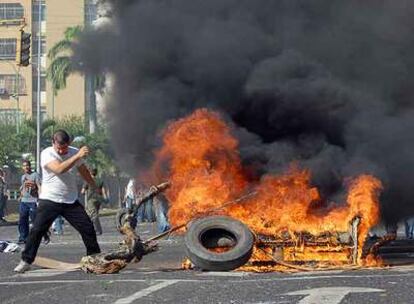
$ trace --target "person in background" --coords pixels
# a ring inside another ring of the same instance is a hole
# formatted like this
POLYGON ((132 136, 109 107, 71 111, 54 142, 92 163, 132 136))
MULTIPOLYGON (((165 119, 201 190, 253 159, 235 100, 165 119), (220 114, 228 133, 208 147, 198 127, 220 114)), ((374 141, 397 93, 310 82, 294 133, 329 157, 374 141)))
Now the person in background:
POLYGON ((64 218, 63 220, 62 216, 58 216, 55 220, 52 225, 52 230, 55 235, 63 235, 64 225, 64 218))
POLYGON ((36 214, 37 204, 40 187, 40 178, 37 172, 33 172, 31 168, 31 164, 29 160, 23 160, 22 164, 22 168, 24 173, 21 177, 20 195, 18 231, 19 231, 19 236, 18 243, 23 245, 26 241, 27 237, 29 233, 29 217, 33 224, 36 214))
POLYGON ((414 225, 414 217, 409 217, 404 220, 405 228, 405 232, 406 238, 411 239, 413 239, 414 225))
MULTIPOLYGON (((142 223, 145 221, 150 222, 154 222, 155 220, 155 216, 153 208, 153 198, 148 200, 139 206, 137 213, 137 218, 136 218, 138 223, 142 223)), ((139 198, 140 196, 145 194, 145 193, 149 188, 144 184, 140 184, 135 188, 136 198, 139 198)))
POLYGON ((48 230, 56 218, 61 215, 80 233, 85 246, 87 255, 93 255, 101 252, 97 239, 93 224, 78 199, 77 176, 77 171, 85 181, 90 185, 91 189, 96 189, 96 184, 89 171, 82 160, 90 154, 89 148, 84 146, 79 149, 70 146, 71 138, 67 132, 63 130, 58 130, 53 135, 52 142, 52 146, 45 149, 41 152, 40 163, 42 170, 42 187, 39 198, 39 205, 36 218, 32 228, 29 233, 24 250, 22 251, 21 260, 14 270, 15 272, 22 273, 28 270, 35 259, 42 237, 48 230))
POLYGON ((125 203, 125 208, 127 209, 131 209, 135 201, 135 195, 136 197, 135 190, 135 179, 131 178, 130 178, 126 187, 125 191, 125 195, 124 199, 125 203))
POLYGON ((155 210, 155 214, 157 223, 158 233, 162 233, 170 229, 170 225, 168 219, 168 205, 167 200, 164 195, 160 194, 153 198, 153 205, 155 210))
POLYGON ((102 227, 99 218, 99 212, 101 205, 107 201, 107 193, 102 179, 97 176, 98 172, 96 168, 91 171, 91 174, 95 181, 96 187, 95 191, 91 191, 88 184, 85 183, 82 188, 81 193, 86 195, 86 199, 85 203, 86 207, 86 210, 94 225, 95 230, 98 236, 102 234, 102 227))
POLYGON ((0 225, 2 224, 6 224, 7 222, 4 217, 5 217, 5 210, 8 197, 7 192, 8 194, 7 182, 6 184, 5 174, 3 170, 3 169, 0 168, 0 225))

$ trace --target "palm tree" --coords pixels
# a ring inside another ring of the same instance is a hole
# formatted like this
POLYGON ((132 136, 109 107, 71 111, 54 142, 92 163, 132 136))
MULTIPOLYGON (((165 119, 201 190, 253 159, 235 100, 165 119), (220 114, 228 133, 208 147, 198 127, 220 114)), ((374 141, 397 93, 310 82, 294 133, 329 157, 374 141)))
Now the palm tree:
MULTIPOLYGON (((64 33, 64 38, 56 43, 48 52, 48 58, 51 62, 47 70, 47 78, 51 81, 53 93, 52 98, 52 105, 54 108, 54 99, 60 90, 65 89, 68 76, 74 72, 73 62, 71 57, 71 53, 74 44, 79 38, 83 30, 82 26, 75 26, 73 27, 68 27, 64 33)), ((96 107, 95 90, 97 86, 97 79, 91 75, 85 75, 85 84, 87 87, 89 96, 87 96, 89 111, 89 127, 90 133, 94 133, 96 129, 96 120, 97 122, 96 107)), ((54 109, 52 109, 52 113, 54 113, 54 109)))
MULTIPOLYGON (((56 125, 56 121, 52 119, 47 119, 43 121, 42 121, 40 126, 41 142, 41 146, 44 147, 50 144, 50 140, 51 136, 48 136, 53 130, 56 125)), ((29 133, 31 134, 29 138, 29 146, 32 147, 30 150, 35 151, 36 142, 37 124, 36 120, 32 118, 25 120, 24 124, 30 131, 29 133)))

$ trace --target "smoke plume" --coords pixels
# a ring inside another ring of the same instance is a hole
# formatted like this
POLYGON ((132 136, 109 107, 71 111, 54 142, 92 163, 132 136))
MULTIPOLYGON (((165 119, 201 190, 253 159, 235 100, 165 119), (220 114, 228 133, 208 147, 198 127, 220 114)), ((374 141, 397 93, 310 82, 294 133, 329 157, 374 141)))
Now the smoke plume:
POLYGON ((344 178, 361 173, 370 173, 382 179, 385 188, 382 199, 384 218, 391 220, 414 214, 414 188, 411 184, 414 179, 414 124, 413 114, 414 98, 414 1, 304 0, 104 0, 112 21, 85 33, 76 49, 75 58, 83 63, 82 68, 87 73, 105 73, 111 77, 111 92, 108 97, 107 112, 113 142, 120 164, 133 174, 149 163, 157 143, 159 131, 171 120, 185 115, 202 106, 221 111, 236 130, 244 163, 254 170, 257 177, 266 172, 279 173, 292 161, 312 170, 314 184, 320 186, 323 194, 328 200, 340 195, 344 178))

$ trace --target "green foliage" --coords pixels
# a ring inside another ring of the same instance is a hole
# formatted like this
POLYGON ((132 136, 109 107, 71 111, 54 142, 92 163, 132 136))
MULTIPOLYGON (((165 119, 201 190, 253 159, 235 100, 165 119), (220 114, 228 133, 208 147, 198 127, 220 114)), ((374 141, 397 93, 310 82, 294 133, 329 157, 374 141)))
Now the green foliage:
POLYGON ((72 50, 73 44, 79 37, 83 30, 81 26, 75 26, 73 27, 68 27, 64 34, 64 38, 56 43, 48 52, 48 59, 50 60, 50 64, 47 70, 47 78, 51 81, 54 94, 56 95, 59 90, 66 88, 66 81, 68 77, 73 71, 73 65, 71 59, 70 54, 72 50))
MULTIPOLYGON (((91 168, 97 168, 101 175, 115 175, 118 171, 113 161, 113 155, 106 126, 99 126, 94 134, 89 134, 85 124, 85 119, 81 116, 68 116, 64 118, 56 120, 45 120, 41 126, 41 148, 43 149, 51 144, 51 140, 53 132, 58 129, 65 129, 75 140, 71 145, 79 147, 86 144, 93 151, 86 161, 87 165, 91 168)), ((0 124, 0 165, 7 165, 12 168, 19 168, 21 161, 24 157, 29 158, 34 164, 34 157, 36 153, 36 124, 34 120, 24 120, 21 126, 19 135, 16 132, 16 126, 8 124, 0 124)))
POLYGON ((18 163, 21 157, 20 153, 21 149, 21 142, 16 132, 15 126, 11 125, 3 124, 0 127, 0 166, 6 165, 13 168, 18 166, 18 163))

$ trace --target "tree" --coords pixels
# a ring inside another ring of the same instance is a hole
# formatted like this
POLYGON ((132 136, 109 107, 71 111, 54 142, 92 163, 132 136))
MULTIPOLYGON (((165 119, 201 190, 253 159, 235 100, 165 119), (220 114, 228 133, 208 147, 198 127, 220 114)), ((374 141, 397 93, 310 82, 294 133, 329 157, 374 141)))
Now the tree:
POLYGON ((74 71, 72 62, 70 54, 73 48, 73 44, 80 36, 82 32, 82 26, 75 26, 73 27, 68 27, 64 34, 64 38, 56 43, 48 52, 48 58, 51 62, 47 70, 47 78, 51 81, 52 85, 53 94, 56 96, 59 90, 66 88, 67 80, 68 76, 74 71))
MULTIPOLYGON (((64 38, 56 43, 48 52, 48 58, 51 62, 47 70, 47 78, 51 81, 53 94, 53 98, 55 98, 60 90, 65 89, 67 84, 67 79, 71 74, 75 72, 73 61, 71 56, 74 44, 79 38, 82 33, 83 29, 81 26, 75 26, 73 27, 68 27, 64 34, 64 38)), ((94 133, 96 129, 97 124, 96 103, 95 90, 101 82, 99 78, 88 74, 89 75, 85 75, 85 84, 89 93, 87 97, 88 103, 88 108, 89 129, 90 133, 94 133)))

